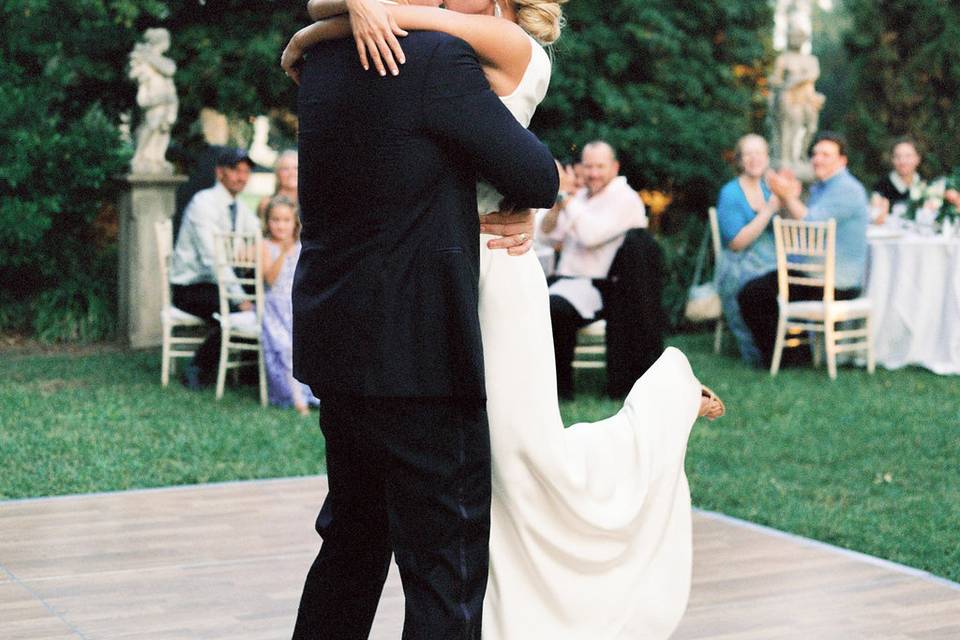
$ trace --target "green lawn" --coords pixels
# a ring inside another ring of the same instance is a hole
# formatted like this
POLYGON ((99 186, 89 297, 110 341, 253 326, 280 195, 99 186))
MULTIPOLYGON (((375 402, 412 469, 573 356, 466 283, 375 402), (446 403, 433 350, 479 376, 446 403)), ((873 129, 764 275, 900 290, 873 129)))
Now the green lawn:
MULTIPOLYGON (((956 377, 939 377, 922 370, 879 371, 872 377, 857 369, 841 369, 838 381, 830 382, 824 370, 788 369, 775 378, 746 367, 731 355, 713 356, 709 335, 690 335, 671 340, 688 354, 700 379, 715 389, 727 402, 728 416, 717 422, 698 424, 691 438, 687 464, 695 505, 925 569, 953 580, 960 580, 960 411, 960 380, 956 377)), ((6 357, 0 365, 0 499, 226 480, 313 474, 323 470, 323 443, 314 418, 302 419, 291 410, 259 409, 252 386, 229 391, 220 404, 211 393, 189 393, 175 383, 166 389, 159 388, 159 358, 155 352, 111 353, 96 355, 35 355, 6 357)), ((603 375, 588 371, 578 381, 582 397, 562 408, 567 423, 604 418, 618 407, 597 395, 603 375)))
POLYGON ((323 471, 324 444, 315 418, 302 418, 292 410, 259 407, 255 387, 228 388, 222 402, 215 401, 213 391, 192 394, 174 380, 166 390, 159 386, 159 355, 158 351, 76 356, 41 355, 9 358, 0 363, 0 456, 4 461, 0 482, 0 499, 242 479, 314 474, 323 471))

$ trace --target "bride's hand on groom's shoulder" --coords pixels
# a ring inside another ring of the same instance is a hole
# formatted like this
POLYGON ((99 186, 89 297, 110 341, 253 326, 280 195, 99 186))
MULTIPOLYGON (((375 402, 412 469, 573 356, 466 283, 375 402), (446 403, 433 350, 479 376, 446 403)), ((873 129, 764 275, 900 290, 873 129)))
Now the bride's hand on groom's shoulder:
POLYGON ((365 70, 369 69, 371 59, 380 76, 385 76, 388 70, 394 76, 399 74, 398 64, 405 64, 405 58, 397 36, 407 36, 407 32, 399 27, 395 19, 380 0, 347 0, 346 4, 349 12, 350 23, 361 64, 365 70))
POLYGON ((490 250, 506 249, 509 255, 522 255, 531 249, 534 227, 534 214, 529 208, 517 211, 501 211, 480 216, 480 229, 482 233, 500 236, 486 242, 490 250))

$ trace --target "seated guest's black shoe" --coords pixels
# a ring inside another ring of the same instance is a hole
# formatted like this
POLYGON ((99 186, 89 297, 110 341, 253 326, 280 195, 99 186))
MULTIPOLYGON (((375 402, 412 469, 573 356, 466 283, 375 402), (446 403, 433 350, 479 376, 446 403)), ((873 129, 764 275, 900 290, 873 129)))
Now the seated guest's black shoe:
POLYGON ((781 361, 781 368, 794 368, 807 367, 811 366, 813 361, 811 351, 807 345, 800 345, 800 346, 788 349, 784 349, 781 361))
POLYGON ((182 375, 181 381, 184 387, 194 391, 199 391, 210 384, 203 381, 200 368, 191 362, 185 368, 182 375))

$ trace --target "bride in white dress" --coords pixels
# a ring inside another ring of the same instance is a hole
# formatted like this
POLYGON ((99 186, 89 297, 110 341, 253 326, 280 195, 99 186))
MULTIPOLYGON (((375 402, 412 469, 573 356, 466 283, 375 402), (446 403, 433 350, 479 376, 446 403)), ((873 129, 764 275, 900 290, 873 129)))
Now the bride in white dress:
MULTIPOLYGON (((564 428, 559 411, 547 288, 543 271, 532 251, 516 256, 487 246, 496 236, 482 235, 479 312, 483 344, 492 458, 492 493, 489 576, 481 627, 485 640, 595 640, 667 638, 677 626, 686 607, 690 587, 692 550, 690 494, 683 468, 687 439, 698 414, 717 418, 723 411, 718 399, 706 397, 684 354, 670 347, 630 391, 620 412, 603 421, 564 428)), ((446 8, 474 15, 460 15, 415 7, 388 7, 379 45, 361 47, 379 54, 373 65, 390 73, 401 53, 389 31, 402 36, 402 29, 443 30, 467 41, 477 52, 492 87, 518 121, 527 126, 548 87, 552 63, 540 43, 549 44, 560 35, 560 4, 531 0, 451 0, 447 0, 446 8)), ((284 54, 284 67, 292 72, 301 51, 321 37, 344 37, 349 26, 319 23, 284 54)), ((497 210, 500 197, 490 186, 478 186, 478 210, 482 214, 497 210)), ((377 32, 375 13, 384 9, 373 0, 364 0, 369 15, 352 15, 370 33, 377 32)), ((311 0, 324 6, 324 16, 344 12, 343 0, 311 0)))

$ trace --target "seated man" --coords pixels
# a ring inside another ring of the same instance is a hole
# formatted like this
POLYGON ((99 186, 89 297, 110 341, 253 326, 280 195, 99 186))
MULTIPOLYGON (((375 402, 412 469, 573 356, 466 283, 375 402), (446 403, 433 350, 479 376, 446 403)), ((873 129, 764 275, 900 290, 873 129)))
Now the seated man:
MULTIPOLYGON (((810 188, 810 193, 806 206, 800 199, 802 186, 796 178, 787 172, 776 173, 768 172, 767 182, 771 190, 781 201, 787 215, 795 219, 814 221, 836 220, 836 249, 835 300, 853 299, 859 296, 865 271, 867 252, 866 230, 869 220, 869 206, 865 187, 847 170, 846 141, 841 134, 824 131, 817 135, 811 153, 811 162, 816 181, 810 188)), ((761 355, 763 367, 770 367, 775 341, 779 310, 777 302, 778 289, 777 272, 773 271, 746 283, 737 297, 743 319, 750 330, 761 355)), ((789 297, 791 301, 822 299, 822 287, 790 285, 789 297)))
MULTIPOLYGON (((185 210, 171 261, 170 274, 173 306, 206 320, 211 328, 207 337, 197 350, 191 363, 185 368, 183 382, 188 388, 197 389, 212 382, 216 375, 219 358, 221 331, 212 314, 219 311, 219 296, 215 266, 215 234, 233 232, 252 233, 260 231, 259 218, 236 197, 248 183, 253 164, 245 151, 238 149, 224 149, 217 159, 216 173, 217 181, 213 187, 196 192, 185 210)), ((237 308, 243 312, 254 307, 249 301, 243 301, 237 308)))
POLYGON ((577 191, 573 172, 561 172, 561 189, 555 206, 542 217, 538 230, 549 241, 562 244, 561 255, 555 272, 558 278, 550 287, 550 300, 558 389, 561 398, 568 399, 573 397, 572 361, 575 347, 577 330, 595 320, 603 307, 602 296, 592 280, 605 279, 628 230, 648 226, 643 202, 623 177, 618 176, 619 166, 614 149, 605 141, 594 141, 583 147, 582 160, 585 187, 577 191))

